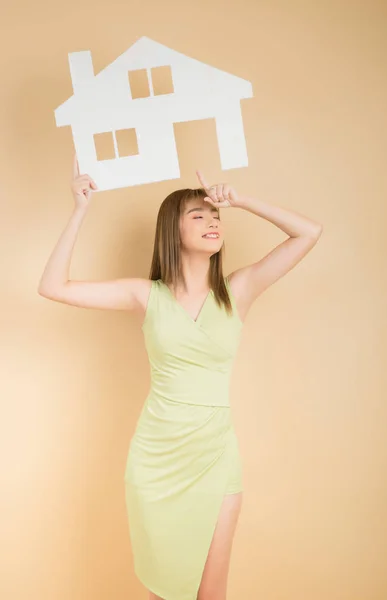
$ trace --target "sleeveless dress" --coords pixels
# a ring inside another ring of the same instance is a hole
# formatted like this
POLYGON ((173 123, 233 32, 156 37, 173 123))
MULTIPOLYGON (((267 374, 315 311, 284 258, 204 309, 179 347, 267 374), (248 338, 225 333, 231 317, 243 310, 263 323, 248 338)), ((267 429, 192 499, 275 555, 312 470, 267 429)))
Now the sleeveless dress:
POLYGON ((225 280, 233 308, 232 317, 217 303, 211 289, 195 321, 179 303, 161 279, 152 281, 148 302, 142 328, 151 371, 151 384, 130 443, 124 476, 125 496, 135 573, 147 589, 166 600, 196 600, 202 576, 224 495, 242 491, 242 473, 238 443, 232 420, 229 399, 229 382, 243 324, 238 314, 228 279, 225 280))

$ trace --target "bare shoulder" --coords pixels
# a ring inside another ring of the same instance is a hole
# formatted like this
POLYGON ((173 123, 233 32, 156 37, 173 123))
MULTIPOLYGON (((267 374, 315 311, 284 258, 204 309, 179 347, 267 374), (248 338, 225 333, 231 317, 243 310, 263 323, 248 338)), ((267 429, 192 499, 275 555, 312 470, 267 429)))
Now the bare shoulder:
POLYGON ((145 311, 147 306, 150 293, 152 285, 152 280, 143 278, 132 278, 132 284, 133 294, 134 294, 137 302, 138 308, 140 311, 145 311))

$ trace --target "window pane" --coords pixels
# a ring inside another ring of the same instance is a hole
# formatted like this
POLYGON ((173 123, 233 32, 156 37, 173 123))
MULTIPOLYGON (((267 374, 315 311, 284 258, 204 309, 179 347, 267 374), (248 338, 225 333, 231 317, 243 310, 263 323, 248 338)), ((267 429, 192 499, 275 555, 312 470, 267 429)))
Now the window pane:
POLYGON ((116 131, 116 138, 118 150, 119 157, 130 156, 139 154, 136 130, 133 128, 130 129, 125 129, 116 131))
POLYGON ((115 154, 113 136, 112 132, 104 132, 100 133, 94 134, 94 142, 98 161, 103 160, 115 159, 115 154))
POLYGON ((174 93, 174 89, 173 85, 171 67, 169 66, 163 66, 159 67, 151 68, 151 74, 154 91, 154 95, 158 95, 174 93))
POLYGON ((129 83, 132 96, 133 99, 148 97, 150 96, 150 92, 148 80, 147 73, 146 69, 139 69, 141 70, 128 71, 129 83))

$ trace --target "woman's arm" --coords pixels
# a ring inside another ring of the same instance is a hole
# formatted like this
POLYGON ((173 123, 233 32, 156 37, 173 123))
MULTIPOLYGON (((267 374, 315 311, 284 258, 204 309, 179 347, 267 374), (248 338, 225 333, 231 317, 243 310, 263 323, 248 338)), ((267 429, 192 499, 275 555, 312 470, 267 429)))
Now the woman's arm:
POLYGON ((272 223, 284 231, 289 237, 261 259, 254 263, 238 269, 229 275, 229 281, 236 299, 241 317, 243 319, 254 300, 267 288, 297 265, 310 251, 315 245, 321 235, 323 229, 321 224, 297 213, 294 211, 279 207, 254 198, 237 194, 234 188, 227 184, 218 184, 210 187, 198 171, 199 180, 208 195, 207 201, 218 207, 234 207, 246 210, 272 223))
POLYGON ((70 264, 73 250, 79 231, 81 225, 86 215, 87 207, 76 206, 65 228, 49 258, 39 284, 38 291, 41 295, 49 296, 55 294, 69 282, 69 276, 70 264))
POLYGON ((250 287, 253 294, 258 294, 269 285, 285 274, 299 262, 313 247, 317 243, 323 229, 321 224, 294 211, 270 204, 254 198, 241 196, 237 201, 236 206, 263 218, 275 225, 287 234, 289 238, 280 244, 264 257, 251 265, 243 268, 243 274, 238 275, 242 279, 246 278, 246 284, 250 287))
POLYGON ((323 228, 321 224, 295 212, 278 206, 272 205, 258 199, 241 196, 238 201, 236 206, 263 218, 277 226, 290 237, 278 245, 260 260, 237 270, 230 274, 230 284, 237 299, 239 298, 239 307, 241 314, 245 315, 253 302, 266 289, 296 266, 313 248, 322 234, 323 228))
POLYGON ((142 307, 146 301, 146 293, 150 284, 149 280, 137 278, 118 279, 107 281, 93 282, 73 281, 69 280, 69 274, 71 259, 75 243, 82 223, 88 209, 92 188, 96 189, 95 183, 86 175, 80 176, 77 162, 75 157, 74 170, 74 180, 72 186, 73 195, 75 200, 75 208, 65 228, 49 258, 39 283, 38 291, 40 295, 55 301, 86 308, 113 309, 123 309, 130 310, 142 307))
POLYGON ((291 210, 280 207, 275 205, 271 205, 261 200, 245 196, 239 196, 236 206, 257 215, 274 224, 291 237, 298 237, 303 236, 316 239, 321 235, 322 229, 321 224, 291 210))

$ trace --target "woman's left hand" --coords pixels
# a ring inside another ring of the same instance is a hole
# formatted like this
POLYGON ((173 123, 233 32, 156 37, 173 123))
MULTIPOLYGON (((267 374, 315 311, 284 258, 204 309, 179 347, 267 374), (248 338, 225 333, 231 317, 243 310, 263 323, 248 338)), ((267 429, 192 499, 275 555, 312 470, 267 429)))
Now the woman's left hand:
POLYGON ((220 207, 224 207, 237 206, 238 200, 238 196, 235 190, 230 185, 226 183, 222 183, 210 186, 206 181, 202 175, 200 171, 196 171, 197 176, 201 185, 204 189, 207 195, 207 196, 204 200, 217 208, 220 207))

